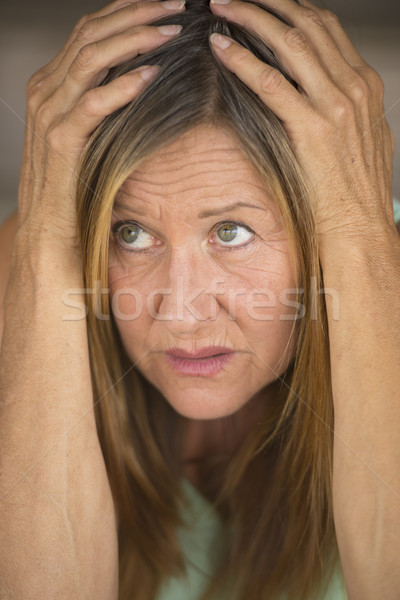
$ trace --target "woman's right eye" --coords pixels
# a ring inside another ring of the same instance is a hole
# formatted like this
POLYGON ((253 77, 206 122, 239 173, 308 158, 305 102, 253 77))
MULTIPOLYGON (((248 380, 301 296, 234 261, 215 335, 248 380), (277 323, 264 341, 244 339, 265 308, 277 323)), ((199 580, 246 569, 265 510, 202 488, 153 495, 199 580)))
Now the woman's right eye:
POLYGON ((113 232, 121 247, 129 252, 141 251, 154 247, 156 238, 145 231, 142 227, 135 223, 116 223, 113 228, 113 232))

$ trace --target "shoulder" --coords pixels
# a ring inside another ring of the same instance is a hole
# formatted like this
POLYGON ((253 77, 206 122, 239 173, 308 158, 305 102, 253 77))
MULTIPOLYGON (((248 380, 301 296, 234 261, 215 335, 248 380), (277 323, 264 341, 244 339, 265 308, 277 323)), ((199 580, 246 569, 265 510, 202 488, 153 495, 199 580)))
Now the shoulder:
POLYGON ((3 304, 10 271, 13 246, 17 227, 17 220, 18 216, 17 212, 13 212, 3 223, 0 224, 0 258, 1 256, 0 265, 0 341, 1 341, 3 326, 3 304))

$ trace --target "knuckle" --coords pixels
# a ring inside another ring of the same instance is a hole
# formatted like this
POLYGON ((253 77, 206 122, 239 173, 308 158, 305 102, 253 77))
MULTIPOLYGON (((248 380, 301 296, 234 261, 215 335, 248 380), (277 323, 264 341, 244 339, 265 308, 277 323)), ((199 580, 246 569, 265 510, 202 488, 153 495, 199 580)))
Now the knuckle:
POLYGON ((351 87, 351 96, 354 102, 359 103, 368 99, 369 95, 369 89, 368 85, 364 79, 360 76, 356 76, 353 80, 351 87))
POLYGON ((52 108, 49 101, 46 101, 38 107, 36 114, 36 125, 39 130, 43 132, 47 130, 52 120, 53 116, 52 112, 52 108))
POLYGON ((85 21, 82 25, 79 31, 79 38, 82 42, 87 40, 89 41, 94 38, 99 29, 99 18, 94 18, 85 21))
POLYGON ((41 88, 43 80, 50 74, 45 70, 45 66, 43 68, 34 73, 27 81, 25 89, 27 98, 38 95, 36 94, 41 88))
POLYGON ((339 25, 340 21, 337 15, 331 11, 327 9, 321 9, 320 12, 321 17, 325 24, 332 26, 339 25))
POLYGON ((41 78, 41 70, 36 72, 32 75, 29 78, 26 85, 26 89, 27 93, 32 89, 34 88, 37 83, 41 78))
POLYGON ((283 82, 283 77, 280 72, 274 69, 263 69, 260 78, 260 86, 261 90, 270 93, 276 93, 280 88, 283 82))
POLYGON ((26 87, 26 96, 28 105, 32 107, 36 107, 38 97, 41 90, 42 84, 42 80, 40 77, 34 76, 27 82, 26 87))
POLYGON ((91 89, 84 94, 81 99, 80 106, 81 110, 83 111, 85 115, 90 116, 94 116, 98 114, 100 110, 101 106, 101 98, 99 93, 95 89, 91 89))
POLYGON ((359 71, 368 88, 370 92, 373 96, 378 98, 382 102, 384 94, 384 83, 382 78, 377 71, 375 71, 370 65, 366 64, 361 67, 359 67, 359 71))
POLYGON ((85 45, 80 48, 76 57, 74 61, 76 68, 86 70, 94 66, 98 55, 98 43, 91 43, 85 45))
POLYGON ((321 17, 315 10, 307 8, 303 8, 305 9, 302 12, 302 18, 306 25, 307 26, 315 26, 320 28, 325 26, 321 17))
POLYGON ((283 40, 286 45, 291 49, 297 52, 305 52, 308 48, 307 40, 303 32, 298 29, 294 27, 289 27, 285 32, 283 36, 283 40))
POLYGON ((63 142, 64 136, 63 136, 61 128, 59 124, 54 124, 48 128, 44 137, 45 142, 48 148, 57 153, 60 152, 63 146, 63 142))
POLYGON ((89 14, 84 14, 77 22, 74 28, 74 32, 77 33, 80 31, 85 24, 85 23, 91 19, 91 15, 89 14))
POLYGON ((331 117, 334 123, 347 122, 354 117, 354 108, 353 103, 348 97, 343 94, 338 94, 334 101, 331 111, 331 117))
POLYGON ((371 86, 373 91, 377 93, 382 97, 383 97, 384 93, 384 88, 385 88, 383 79, 382 78, 379 73, 372 68, 370 66, 369 71, 369 77, 371 81, 371 86))

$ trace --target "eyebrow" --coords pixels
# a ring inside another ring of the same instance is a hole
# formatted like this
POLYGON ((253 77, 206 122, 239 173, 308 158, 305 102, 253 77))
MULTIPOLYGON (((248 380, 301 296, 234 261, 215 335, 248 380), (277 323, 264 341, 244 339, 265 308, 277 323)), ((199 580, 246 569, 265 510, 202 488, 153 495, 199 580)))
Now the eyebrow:
POLYGON ((235 209, 241 207, 252 208, 264 211, 267 209, 256 205, 241 201, 216 209, 206 210, 198 214, 198 218, 206 218, 212 216, 217 216, 222 214, 227 211, 235 209))
MULTIPOLYGON (((245 202, 241 201, 219 208, 215 209, 205 210, 201 212, 196 216, 199 218, 207 218, 211 216, 217 216, 237 208, 250 208, 257 209, 262 211, 266 211, 266 208, 245 202)), ((119 209, 123 209, 127 211, 134 212, 141 215, 145 216, 147 213, 136 206, 132 207, 127 206, 118 201, 116 201, 113 208, 119 209)))
POLYGON ((128 212, 134 212, 144 217, 147 213, 147 211, 141 209, 137 206, 128 206, 117 200, 116 200, 113 206, 113 211, 116 209, 120 209, 125 210, 128 212))

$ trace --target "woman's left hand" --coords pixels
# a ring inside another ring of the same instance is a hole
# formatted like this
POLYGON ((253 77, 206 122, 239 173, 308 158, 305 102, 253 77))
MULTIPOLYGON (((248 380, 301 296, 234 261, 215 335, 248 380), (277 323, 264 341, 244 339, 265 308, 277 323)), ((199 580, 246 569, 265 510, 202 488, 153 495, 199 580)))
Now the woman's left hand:
POLYGON ((363 60, 350 41, 335 15, 304 0, 300 6, 293 0, 259 0, 262 4, 279 12, 290 25, 285 24, 258 6, 238 0, 225 1, 212 0, 210 7, 213 13, 234 22, 259 35, 276 55, 283 68, 299 86, 298 90, 277 70, 259 60, 249 51, 228 37, 212 34, 211 39, 215 54, 226 67, 237 75, 280 118, 291 141, 298 161, 305 175, 307 186, 312 196, 320 246, 331 240, 359 240, 361 235, 368 240, 381 238, 384 232, 396 232, 393 218, 392 199, 392 162, 394 146, 393 134, 385 118, 383 103, 383 84, 379 75, 363 60), (218 39, 231 44, 222 49, 217 45, 218 39))

